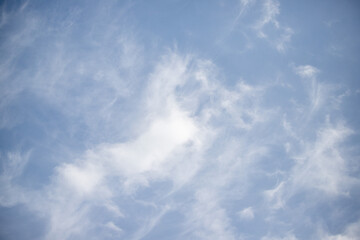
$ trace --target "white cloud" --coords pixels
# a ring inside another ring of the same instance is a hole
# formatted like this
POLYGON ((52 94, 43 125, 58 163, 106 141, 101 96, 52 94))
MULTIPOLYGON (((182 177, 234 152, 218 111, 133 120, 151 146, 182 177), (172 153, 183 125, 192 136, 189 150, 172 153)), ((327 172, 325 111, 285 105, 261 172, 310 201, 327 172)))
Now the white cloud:
MULTIPOLYGON (((81 36, 77 35, 79 26, 77 19, 83 10, 74 9, 55 30, 44 15, 35 17, 29 14, 19 19, 19 28, 4 38, 3 50, 11 46, 0 66, 1 100, 0 107, 1 119, 0 128, 11 128, 26 120, 7 113, 25 92, 41 103, 39 108, 54 111, 54 120, 59 114, 60 120, 44 131, 53 139, 51 149, 61 149, 65 146, 77 153, 64 158, 59 157, 57 166, 46 174, 50 181, 35 191, 17 184, 30 156, 16 152, 2 156, 4 166, 0 181, 0 205, 9 207, 21 203, 47 223, 45 239, 85 239, 98 228, 112 236, 119 236, 128 239, 142 239, 151 234, 171 212, 180 217, 174 220, 182 237, 204 239, 238 239, 241 234, 233 221, 267 221, 271 228, 277 225, 277 214, 287 211, 295 219, 297 214, 287 204, 293 197, 305 193, 320 193, 319 203, 327 198, 346 195, 354 179, 348 176, 348 163, 341 144, 353 132, 343 123, 335 124, 318 122, 313 113, 322 113, 330 96, 329 86, 317 80, 318 69, 309 65, 293 67, 305 84, 294 91, 307 91, 310 100, 288 100, 286 94, 275 96, 267 84, 252 84, 245 79, 227 79, 212 61, 168 50, 157 63, 148 60, 157 59, 157 51, 145 49, 151 44, 137 42, 135 31, 128 30, 128 19, 121 20, 108 13, 113 9, 110 4, 95 10, 97 16, 89 15, 81 36), (25 68, 18 61, 24 53, 37 57, 25 68), (259 191, 266 200, 265 205, 256 201, 250 203, 246 201, 259 195, 259 191), (63 131, 67 138, 62 138, 58 132, 63 131), (76 141, 81 147, 69 146, 76 141), (33 55, 29 46, 38 50, 33 55), (290 102, 290 107, 278 102, 290 102), (57 40, 49 43, 48 36, 57 40)), ((251 30, 281 53, 286 52, 295 31, 279 22, 280 4, 275 0, 258 1, 263 13, 251 30)), ((245 12, 256 5, 254 0, 240 0, 238 13, 232 27, 239 24, 245 12)), ((261 239, 297 239, 292 232, 270 233, 261 239)), ((357 234, 358 228, 350 227, 341 234, 323 236, 333 239, 349 238, 357 234)), ((0 27, 21 14, 11 16, 4 14, 0 27)), ((250 29, 242 26, 236 34, 249 38, 251 34, 242 32, 250 29)), ((282 227, 291 229, 293 223, 286 223, 282 227)), ((253 79, 258 77, 255 67, 253 73, 253 79)))
POLYGON ((209 189, 199 189, 196 193, 196 201, 192 207, 190 214, 190 221, 187 225, 187 230, 193 234, 195 234, 196 238, 203 239, 209 239, 211 238, 228 240, 232 239, 236 239, 235 235, 233 232, 230 222, 230 220, 227 215, 226 210, 221 207, 219 201, 217 193, 209 189))
POLYGON ((240 2, 240 8, 238 14, 235 19, 233 23, 232 28, 234 28, 238 22, 241 17, 249 7, 249 6, 255 2, 255 0, 242 0, 238 1, 240 2))
POLYGON ((116 232, 121 233, 123 230, 114 224, 114 223, 110 221, 106 223, 105 226, 110 229, 116 232))
POLYGON ((294 189, 303 187, 317 189, 329 194, 345 194, 347 190, 346 189, 351 180, 347 177, 346 170, 346 160, 342 157, 340 145, 343 140, 353 132, 350 129, 341 124, 337 124, 336 126, 329 126, 319 130, 317 134, 317 138, 315 142, 309 143, 303 153, 296 157, 296 165, 292 171, 292 180, 294 189))
MULTIPOLYGON (((149 234, 169 210, 180 211, 185 208, 186 228, 182 234, 207 239, 214 236, 219 239, 237 239, 228 210, 224 205, 222 196, 238 198, 243 197, 247 190, 246 180, 251 168, 256 166, 258 159, 267 153, 266 143, 277 144, 273 137, 263 137, 257 133, 255 139, 252 134, 262 127, 271 124, 275 112, 271 109, 263 109, 261 100, 267 88, 248 84, 241 80, 232 88, 227 88, 217 81, 216 68, 210 61, 199 60, 193 56, 182 56, 174 52, 168 52, 155 67, 154 71, 150 74, 147 89, 142 92, 141 101, 145 103, 141 110, 141 119, 137 120, 139 128, 123 141, 100 143, 89 149, 79 158, 57 167, 51 183, 43 190, 31 193, 26 204, 41 216, 45 216, 49 221, 48 239, 66 239, 86 232, 95 224, 125 235, 127 231, 112 218, 131 218, 121 204, 115 200, 115 195, 126 199, 134 198, 134 205, 139 204, 155 210, 141 220, 133 239, 139 239, 149 234), (164 193, 163 199, 168 199, 185 189, 194 195, 194 200, 181 205, 165 205, 160 201, 137 201, 136 194, 142 190, 151 187, 154 182, 167 182, 174 187, 164 193), (90 217, 93 208, 101 206, 108 211, 109 217, 99 223, 90 217), (231 184, 242 185, 236 192, 228 189, 231 184), (242 135, 228 135, 229 128, 233 131, 241 131, 242 135), (213 157, 207 154, 209 150, 218 151, 213 157), (213 146, 221 141, 224 146, 213 146)), ((342 187, 348 183, 348 178, 344 177, 346 165, 339 148, 341 141, 350 134, 350 130, 341 124, 335 127, 331 125, 319 131, 317 139, 313 142, 308 142, 302 153, 295 154, 296 165, 274 189, 263 192, 272 210, 284 208, 288 199, 300 189, 315 189, 331 194, 340 194, 342 187)), ((253 207, 241 209, 237 216, 244 220, 255 220, 253 207)), ((298 133, 288 118, 283 123, 285 129, 299 140, 298 133)), ((289 147, 287 153, 291 155, 296 148, 289 147)), ((87 111, 86 107, 79 111, 87 111)), ((19 189, 17 195, 24 190, 19 189)))
POLYGON ((260 107, 260 100, 265 90, 264 88, 260 87, 256 87, 246 84, 243 82, 238 82, 234 89, 235 90, 220 89, 221 98, 220 102, 221 106, 229 115, 230 119, 234 119, 234 126, 242 129, 249 130, 258 124, 267 121, 271 116, 271 110, 266 110, 260 107))
POLYGON ((295 68, 295 72, 300 76, 304 78, 312 78, 316 76, 319 71, 318 69, 310 65, 303 65, 295 68))
POLYGON ((57 169, 61 177, 61 181, 64 181, 64 183, 69 185, 69 188, 73 188, 76 193, 83 194, 91 194, 101 182, 101 181, 104 176, 101 166, 86 162, 84 166, 78 166, 71 164, 66 164, 57 169))
POLYGON ((281 237, 268 235, 261 238, 261 240, 295 240, 299 239, 295 237, 297 236, 293 235, 295 234, 290 233, 286 234, 287 235, 281 237))
POLYGON ((320 71, 320 70, 310 65, 304 65, 296 67, 295 68, 295 73, 301 77, 304 78, 304 82, 305 88, 309 97, 310 103, 311 101, 309 115, 310 116, 320 109, 321 107, 326 101, 329 96, 328 96, 332 87, 331 86, 321 82, 317 79, 317 75, 320 71))
POLYGON ((21 176, 28 161, 30 156, 31 152, 27 152, 26 154, 22 154, 18 152, 10 152, 5 155, 6 156, 0 155, 2 166, 2 171, 0 177, 0 205, 9 207, 21 203, 26 202, 26 193, 24 189, 16 185, 15 181, 21 176))
MULTIPOLYGON (((200 141, 197 124, 189 115, 178 106, 174 95, 175 88, 182 80, 181 72, 186 70, 178 67, 173 64, 158 67, 157 73, 153 74, 149 90, 151 93, 148 99, 149 104, 147 110, 149 115, 145 120, 147 127, 137 138, 123 143, 102 144, 86 153, 78 162, 64 165, 58 168, 58 180, 52 188, 59 189, 59 192, 54 192, 55 195, 60 194, 64 191, 70 190, 81 194, 73 206, 69 207, 69 203, 56 201, 49 207, 53 210, 50 213, 52 230, 49 234, 54 237, 62 231, 75 232, 77 227, 73 226, 74 222, 87 215, 86 207, 80 212, 75 209, 83 205, 85 200, 91 205, 91 201, 106 201, 105 206, 110 206, 107 202, 111 200, 113 187, 106 178, 119 178, 120 186, 124 194, 131 194, 139 187, 147 185, 149 181, 158 178, 172 178, 171 174, 166 166, 176 150, 187 151, 186 147, 182 149, 183 145, 196 141, 200 141), (58 220, 63 218, 75 219, 66 225, 56 226, 58 220), (56 209, 66 207, 71 211, 59 214, 56 209), (157 81, 164 83, 164 85, 157 83, 157 81)), ((115 208, 110 204, 112 212, 123 216, 119 209, 115 208)), ((142 236, 148 232, 156 225, 156 221, 144 232, 140 231, 142 236)), ((177 152, 182 156, 185 152, 177 152)))
POLYGON ((242 6, 246 6, 255 1, 253 0, 240 0, 240 2, 242 6))
POLYGON ((291 38, 294 33, 294 32, 291 28, 287 27, 283 29, 285 30, 284 31, 281 36, 276 42, 276 48, 279 52, 283 52, 282 53, 286 51, 287 47, 291 40, 291 38))
MULTIPOLYGON (((328 196, 337 196, 341 195, 346 196, 350 188, 356 181, 348 175, 348 167, 346 159, 342 155, 342 149, 341 144, 349 135, 353 133, 350 129, 340 123, 333 125, 327 122, 326 126, 317 131, 317 138, 313 141, 305 141, 300 144, 304 145, 298 154, 293 155, 292 151, 288 152, 294 160, 295 165, 287 173, 282 180, 275 188, 264 191, 265 198, 268 202, 271 209, 278 209, 283 208, 287 205, 287 201, 297 194, 307 192, 309 193, 320 192, 325 199, 328 196)), ((324 199, 316 199, 321 202, 324 199)))
POLYGON ((254 218, 254 212, 252 207, 247 207, 249 208, 246 208, 240 211, 239 214, 239 215, 241 219, 250 220, 254 218))
POLYGON ((264 0, 262 6, 262 15, 259 19, 254 26, 255 31, 256 30, 258 37, 269 40, 272 45, 281 53, 285 52, 291 40, 291 38, 294 33, 293 29, 282 24, 277 20, 277 17, 280 13, 280 3, 275 0, 264 0), (266 34, 267 30, 265 29, 270 23, 276 29, 272 31, 277 34, 276 35, 280 36, 273 39, 273 37, 269 38, 268 34, 266 34))
POLYGON ((1 175, 1 176, 11 181, 12 180, 17 177, 19 177, 22 173, 28 161, 31 152, 29 152, 23 155, 18 152, 8 152, 6 156, 2 156, 1 155, 3 167, 2 165, 3 171, 1 175))
POLYGON ((192 120, 182 113, 175 110, 170 116, 166 116, 163 118, 156 119, 150 124, 149 129, 136 140, 125 144, 119 144, 105 145, 97 150, 89 153, 89 157, 108 164, 119 174, 123 174, 126 176, 130 176, 133 174, 143 173, 155 169, 165 161, 175 149, 191 140, 196 135, 196 125, 192 120))
POLYGON ((339 234, 333 235, 326 233, 323 231, 321 231, 321 233, 319 237, 323 240, 357 240, 360 235, 360 221, 356 221, 358 222, 351 223, 346 227, 343 233, 339 234))
POLYGON ((278 1, 274 0, 265 0, 263 3, 262 7, 263 13, 262 17, 255 26, 255 27, 258 31, 259 38, 260 37, 264 38, 267 36, 263 32, 262 30, 264 26, 270 23, 273 23, 276 28, 279 28, 279 24, 275 17, 279 14, 280 14, 280 8, 279 10, 280 5, 278 1))
POLYGON ((146 220, 145 224, 137 231, 131 239, 135 240, 139 240, 142 239, 152 231, 152 230, 158 223, 165 214, 171 209, 169 205, 164 205, 158 213, 146 220))
POLYGON ((271 208, 275 209, 279 209, 284 207, 285 203, 284 196, 284 192, 286 183, 284 182, 280 182, 275 188, 268 190, 264 191, 264 195, 267 201, 269 201, 270 205, 271 208))
POLYGON ((105 203, 104 206, 107 210, 114 214, 114 216, 122 218, 126 217, 124 215, 116 204, 111 202, 112 201, 105 203))
MULTIPOLYGON (((190 110, 197 111, 199 102, 199 94, 206 94, 212 88, 207 81, 208 72, 211 68, 209 64, 199 63, 199 68, 193 69, 189 68, 189 58, 183 58, 171 52, 160 62, 151 76, 148 90, 145 94, 147 104, 145 110, 145 116, 141 124, 142 130, 138 136, 121 143, 103 143, 87 151, 78 159, 58 166, 50 184, 44 189, 37 191, 30 191, 28 198, 25 202, 30 209, 49 219, 49 228, 46 239, 66 239, 84 233, 94 224, 89 216, 94 206, 102 206, 116 217, 127 217, 112 199, 114 195, 122 194, 130 196, 136 192, 138 188, 144 187, 156 180, 170 180, 179 188, 193 177, 197 170, 202 159, 202 154, 212 140, 213 132, 207 122, 207 118, 203 118, 201 114, 197 117, 190 110), (183 86, 194 75, 202 86, 197 92, 193 92, 192 102, 182 103, 183 99, 177 97, 179 87, 183 86)), ((149 219, 144 223, 147 227, 140 229, 134 239, 140 238, 150 232, 167 211, 162 211, 154 218, 149 219)), ((17 189, 16 186, 10 186, 17 196, 23 195, 23 189, 17 189)), ((115 229, 113 225, 109 225, 110 220, 102 225, 115 229)), ((11 199, 6 195, 6 202, 11 199)), ((80 110, 86 112, 86 108, 80 110)))
MULTIPOLYGON (((218 39, 217 44, 222 47, 224 47, 224 40, 230 36, 234 31, 235 30, 239 30, 238 27, 239 24, 242 18, 246 13, 247 11, 255 1, 256 0, 241 0, 239 1, 237 13, 235 17, 226 29, 225 33, 218 39)), ((246 48, 250 48, 251 43, 248 43, 246 47, 246 48)), ((246 34, 243 33, 243 37, 246 38, 246 34)))
POLYGON ((143 50, 142 46, 136 42, 135 37, 131 37, 124 34, 120 36, 118 41, 121 46, 121 48, 119 52, 120 57, 119 58, 119 64, 122 69, 126 69, 132 71, 141 69, 141 68, 143 64, 143 53, 142 55, 143 50))

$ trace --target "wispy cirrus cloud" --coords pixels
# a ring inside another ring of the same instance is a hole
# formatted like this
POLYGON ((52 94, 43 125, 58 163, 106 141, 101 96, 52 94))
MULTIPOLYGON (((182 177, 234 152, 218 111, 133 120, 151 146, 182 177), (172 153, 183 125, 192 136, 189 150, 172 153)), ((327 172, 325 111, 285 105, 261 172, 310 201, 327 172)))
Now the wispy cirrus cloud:
POLYGON ((263 3, 262 8, 263 14, 260 19, 255 26, 255 28, 258 32, 259 37, 264 38, 266 37, 266 35, 263 31, 263 29, 266 25, 270 23, 274 25, 277 29, 281 26, 280 25, 276 18, 279 13, 280 15, 280 5, 278 1, 270 0, 264 0, 263 3))
POLYGON ((256 30, 257 34, 260 38, 269 39, 270 43, 281 53, 283 53, 287 50, 289 43, 290 45, 291 38, 294 33, 293 29, 281 23, 277 20, 277 17, 280 13, 280 5, 279 1, 273 0, 265 0, 262 4, 262 17, 258 20, 254 26, 255 31, 256 30), (266 27, 270 25, 277 30, 278 34, 275 38, 269 37, 266 33, 266 27))
MULTIPOLYGON (((128 217, 126 211, 117 207, 114 201, 115 195, 129 198, 137 192, 150 186, 155 181, 171 181, 175 189, 169 189, 170 196, 174 194, 191 180, 205 162, 205 155, 209 148, 217 138, 216 132, 220 122, 223 117, 221 111, 225 111, 235 128, 248 131, 261 122, 258 94, 259 89, 243 83, 239 84, 235 91, 228 90, 215 82, 209 81, 210 73, 214 71, 211 64, 188 57, 182 57, 175 53, 166 54, 150 75, 148 89, 144 92, 145 112, 145 117, 143 121, 144 130, 139 136, 122 143, 102 143, 92 149, 87 150, 78 160, 57 166, 51 182, 44 190, 31 192, 29 199, 23 202, 32 210, 49 219, 49 230, 46 238, 59 239, 65 239, 87 231, 92 225, 92 221, 89 217, 94 207, 99 206, 112 212, 115 208, 115 216, 128 217), (198 81, 198 87, 192 88, 190 92, 186 90, 192 79, 198 81), (115 184, 123 189, 120 192, 116 191, 115 184), (243 100, 251 104, 251 108, 244 105, 243 100), (190 97, 183 98, 184 94, 190 97), (67 200, 70 195, 72 200, 67 200)), ((190 235, 194 234, 204 237, 211 233, 229 239, 236 236, 228 231, 231 227, 223 224, 217 217, 227 219, 226 210, 222 210, 220 202, 206 208, 195 215, 189 215, 189 222, 196 221, 198 225, 190 235), (212 230, 207 227, 207 211, 221 211, 213 217, 220 225, 215 226, 212 230)), ((136 239, 149 233, 159 220, 163 214, 160 214, 155 222, 147 229, 141 230, 132 237, 136 239)), ((225 177, 219 176, 223 183, 212 189, 205 190, 215 193, 235 175, 225 177)), ((241 167, 237 162, 230 162, 222 167, 225 172, 229 166, 241 167)), ((113 230, 115 223, 109 218, 103 226, 108 228, 110 221, 113 230)), ((156 208, 162 209, 156 201, 148 203, 156 208)), ((200 202, 192 204, 195 208, 206 203, 200 202)), ((217 161, 213 164, 224 164, 217 161)), ((15 192, 14 195, 18 195, 22 192, 15 192)))
POLYGON ((278 21, 278 16, 280 13, 280 2, 275 0, 253 1, 246 1, 239 1, 239 9, 236 16, 219 42, 223 42, 226 38, 230 38, 232 34, 241 33, 241 37, 245 43, 244 49, 249 50, 254 47, 253 42, 257 40, 251 36, 255 31, 257 38, 265 40, 280 53, 285 53, 288 49, 291 43, 291 39, 295 32, 293 29, 285 24, 278 21), (261 13, 256 15, 256 20, 253 19, 254 10, 261 13), (249 25, 249 17, 252 23, 249 25))
MULTIPOLYGON (((295 31, 279 20, 280 13, 286 15, 286 5, 274 0, 260 1, 238 1, 236 6, 240 7, 230 33, 241 32, 262 52, 251 51, 227 56, 217 48, 208 53, 204 49, 215 44, 208 35, 198 36, 211 45, 204 47, 184 44, 185 40, 173 30, 186 26, 203 33, 195 23, 185 21, 193 15, 206 17, 210 11, 188 15, 178 22, 163 15, 164 9, 171 11, 171 4, 155 10, 144 3, 121 2, 62 4, 43 3, 39 5, 30 2, 10 11, 4 6, 1 24, 2 37, 0 67, 1 163, 0 210, 38 231, 32 239, 303 239, 350 239, 357 235, 358 210, 355 202, 358 180, 353 165, 357 154, 350 151, 356 144, 357 129, 343 112, 345 101, 353 95, 346 84, 341 88, 328 78, 330 69, 314 59, 312 64, 295 65, 291 62, 305 61, 307 57, 274 53, 273 49, 285 54, 295 31), (35 220, 28 223, 16 212, 19 208, 35 220), (172 30, 158 25, 159 15, 168 21, 172 30), (180 45, 174 49, 164 49, 174 44, 163 39, 174 37, 180 45), (346 216, 350 210, 354 212, 351 219, 346 216)), ((26 230, 10 233, 20 238, 27 234, 26 230)), ((188 4, 186 12, 198 9, 197 5, 188 4)), ((0 229, 0 236, 6 238, 9 231, 0 229)), ((170 14, 173 18, 184 13, 180 12, 170 14)), ((218 8, 209 14, 218 16, 218 8)))

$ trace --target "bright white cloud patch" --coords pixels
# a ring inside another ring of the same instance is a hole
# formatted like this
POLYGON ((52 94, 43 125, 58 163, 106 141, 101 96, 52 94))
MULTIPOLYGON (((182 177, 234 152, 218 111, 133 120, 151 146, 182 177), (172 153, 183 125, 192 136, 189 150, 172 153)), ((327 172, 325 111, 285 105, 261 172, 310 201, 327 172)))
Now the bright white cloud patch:
POLYGON ((246 208, 239 212, 239 216, 243 219, 248 220, 250 220, 254 218, 254 212, 252 208, 253 207, 249 207, 247 208, 246 208))
POLYGON ((318 69, 310 65, 303 65, 305 66, 300 66, 296 67, 296 73, 300 76, 306 78, 311 78, 315 77, 315 76, 319 71, 318 69))
POLYGON ((70 188, 74 188, 74 191, 81 194, 89 194, 94 191, 94 190, 99 184, 103 176, 101 168, 99 166, 95 166, 87 163, 87 166, 82 166, 66 165, 59 169, 59 171, 63 181, 64 181, 68 184, 70 188))
POLYGON ((243 1, 175 2, 88 1, 66 2, 6 1, 0 4, 0 160, 0 239, 49 239, 53 240, 90 239, 240 239, 244 240, 354 239, 359 235, 360 206, 358 202, 359 182, 359 125, 357 69, 356 40, 360 34, 357 26, 358 16, 354 3, 331 2, 324 6, 272 0, 243 1), (339 46, 337 55, 328 51, 329 46, 339 46), (327 25, 335 17, 343 19, 327 25))

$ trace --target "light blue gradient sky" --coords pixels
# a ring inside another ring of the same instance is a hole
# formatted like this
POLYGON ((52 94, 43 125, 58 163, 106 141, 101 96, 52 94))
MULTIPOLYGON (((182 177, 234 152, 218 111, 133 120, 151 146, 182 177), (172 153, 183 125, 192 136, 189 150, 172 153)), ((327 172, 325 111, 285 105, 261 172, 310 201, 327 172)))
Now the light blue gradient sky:
POLYGON ((47 239, 51 240, 80 239, 166 239, 323 240, 354 240, 360 237, 360 133, 360 27, 360 4, 355 1, 279 1, 275 0, 203 1, 177 0, 159 1, 35 1, 1 1, 0 20, 0 239, 47 239))

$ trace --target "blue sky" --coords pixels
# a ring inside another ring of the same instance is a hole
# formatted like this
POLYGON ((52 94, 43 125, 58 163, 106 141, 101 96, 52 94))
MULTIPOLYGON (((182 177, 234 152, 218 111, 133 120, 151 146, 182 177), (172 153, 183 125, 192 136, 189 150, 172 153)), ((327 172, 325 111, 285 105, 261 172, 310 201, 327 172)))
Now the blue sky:
POLYGON ((360 27, 360 4, 356 1, 322 1, 232 0, 196 1, 185 0, 151 1, 0 1, 0 239, 47 239, 51 240, 80 239, 157 239, 290 240, 310 239, 333 240, 354 240, 360 237, 360 107, 360 27))

